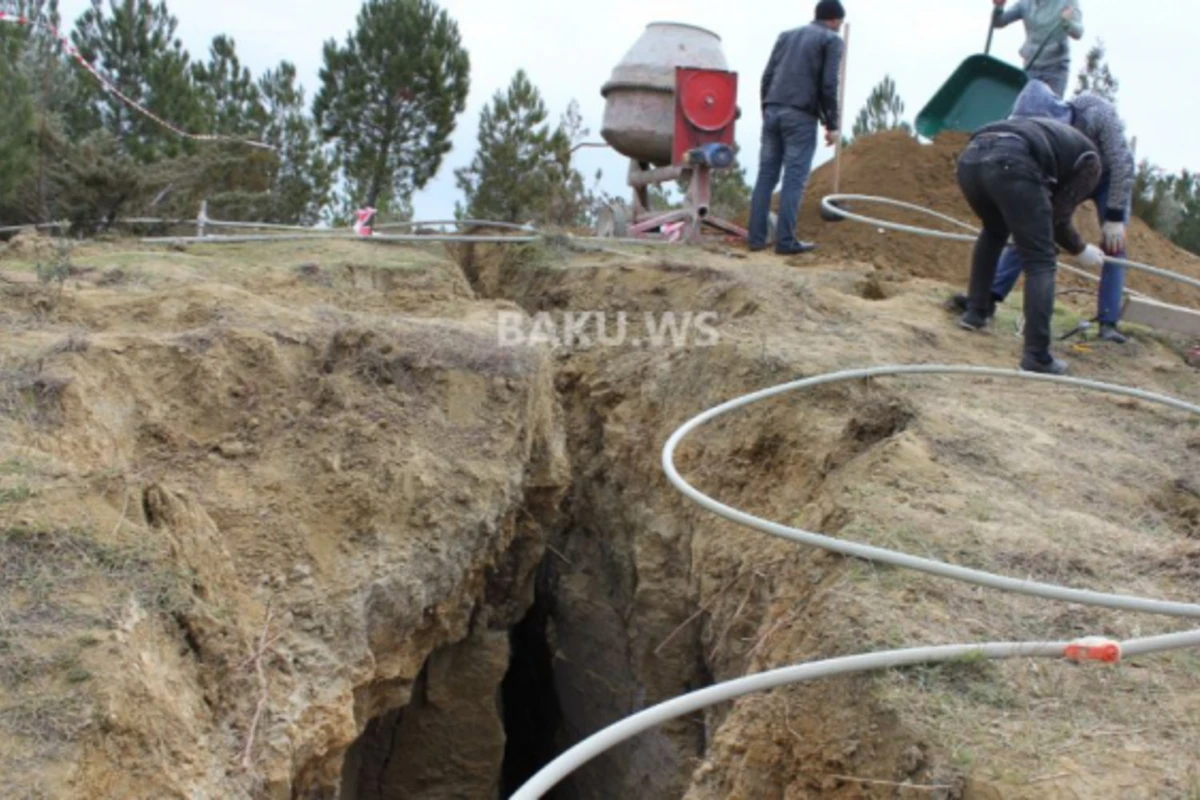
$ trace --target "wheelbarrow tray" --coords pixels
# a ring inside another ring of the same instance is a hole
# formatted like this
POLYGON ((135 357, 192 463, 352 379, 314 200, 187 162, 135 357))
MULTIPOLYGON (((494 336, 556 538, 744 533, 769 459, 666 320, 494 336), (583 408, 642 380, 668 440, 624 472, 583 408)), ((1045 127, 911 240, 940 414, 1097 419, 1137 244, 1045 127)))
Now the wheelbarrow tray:
POLYGON ((982 126, 1008 117, 1019 94, 1029 79, 1023 70, 989 55, 977 54, 966 59, 916 117, 916 132, 922 136, 931 139, 943 130, 972 132, 982 126))

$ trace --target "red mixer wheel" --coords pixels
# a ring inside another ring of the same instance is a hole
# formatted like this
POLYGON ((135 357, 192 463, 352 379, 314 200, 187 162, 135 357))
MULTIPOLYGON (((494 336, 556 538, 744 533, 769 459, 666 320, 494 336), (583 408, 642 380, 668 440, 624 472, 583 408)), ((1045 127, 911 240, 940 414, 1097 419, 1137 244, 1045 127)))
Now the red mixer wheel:
POLYGON ((718 72, 697 72, 687 77, 683 85, 681 106, 688 121, 697 128, 707 131, 720 131, 729 125, 734 119, 736 112, 736 83, 731 81, 728 73, 718 72))

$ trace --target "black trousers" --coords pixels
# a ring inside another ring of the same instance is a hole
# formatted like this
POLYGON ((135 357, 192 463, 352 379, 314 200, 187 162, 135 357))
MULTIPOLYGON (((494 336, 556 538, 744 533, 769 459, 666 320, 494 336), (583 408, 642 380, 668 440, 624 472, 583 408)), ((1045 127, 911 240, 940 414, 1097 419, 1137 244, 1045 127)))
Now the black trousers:
POLYGON ((1010 235, 1025 267, 1024 299, 1025 323, 1025 349, 1042 362, 1050 359, 1051 323, 1055 299, 1056 251, 1050 187, 1041 169, 1033 159, 1024 140, 1014 136, 985 136, 973 141, 961 155, 957 167, 957 179, 962 193, 984 226, 974 247, 969 288, 969 308, 981 313, 989 313, 994 305, 991 289, 1000 256, 1010 235))

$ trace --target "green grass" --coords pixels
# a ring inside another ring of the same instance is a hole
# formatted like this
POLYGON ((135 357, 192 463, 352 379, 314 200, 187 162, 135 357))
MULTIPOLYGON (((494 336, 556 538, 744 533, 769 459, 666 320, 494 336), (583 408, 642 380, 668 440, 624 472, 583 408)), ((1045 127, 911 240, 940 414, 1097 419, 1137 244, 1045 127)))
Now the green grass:
POLYGON ((19 503, 31 497, 33 493, 29 487, 24 485, 20 485, 10 488, 0 488, 0 505, 19 503))

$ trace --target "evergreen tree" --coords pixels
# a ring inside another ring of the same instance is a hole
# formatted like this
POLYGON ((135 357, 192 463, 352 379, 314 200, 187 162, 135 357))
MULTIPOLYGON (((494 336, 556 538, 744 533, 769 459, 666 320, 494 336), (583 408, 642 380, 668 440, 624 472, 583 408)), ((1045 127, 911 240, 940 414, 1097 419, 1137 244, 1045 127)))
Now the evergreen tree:
MULTIPOLYGON (((71 38, 82 56, 95 66, 124 94, 164 119, 186 131, 204 127, 204 102, 194 83, 189 56, 175 36, 178 21, 169 12, 164 1, 153 3, 149 0, 109 0, 108 14, 104 11, 101 0, 93 1, 77 22, 71 38)), ((146 163, 195 151, 193 143, 165 129, 152 120, 132 109, 93 80, 81 82, 83 89, 79 113, 74 121, 76 135, 83 135, 100 126, 109 131, 138 162, 146 163)))
POLYGON ((852 128, 853 138, 895 129, 900 129, 911 133, 911 126, 902 119, 906 106, 898 94, 894 80, 890 76, 886 76, 871 92, 865 105, 861 110, 852 128))
POLYGON ((262 139, 276 148, 277 158, 271 180, 271 210, 268 215, 271 220, 299 224, 314 224, 320 220, 331 198, 335 167, 327 157, 318 139, 316 128, 306 109, 304 91, 296 82, 296 69, 290 62, 282 62, 279 67, 264 74, 258 84, 267 120, 262 139))
POLYGON ((465 197, 465 205, 459 212, 469 217, 516 222, 532 221, 563 225, 578 224, 580 213, 574 202, 584 191, 582 177, 571 166, 571 136, 568 125, 580 131, 582 122, 577 109, 569 110, 563 124, 553 128, 546 122, 548 114, 541 96, 523 70, 518 70, 506 91, 495 93, 491 104, 481 114, 476 155, 470 166, 455 171, 456 180, 465 197))
POLYGON ((1119 84, 1105 59, 1106 51, 1103 41, 1099 41, 1087 53, 1084 69, 1079 73, 1076 92, 1076 96, 1089 91, 1115 103, 1119 84))
POLYGON ((65 57, 58 42, 45 30, 45 26, 59 26, 60 20, 57 0, 23 0, 7 7, 32 22, 26 26, 0 25, 0 155, 0 218, 10 223, 47 222, 56 216, 50 185, 52 174, 59 166, 62 157, 53 151, 55 143, 66 139, 63 119, 73 108, 79 67, 65 57), (28 137, 32 124, 32 140, 28 137))
POLYGON ((0 219, 7 223, 25 222, 20 190, 34 174, 38 157, 36 115, 31 88, 20 66, 25 43, 20 31, 10 26, 2 26, 0 30, 0 219))
POLYGON ((715 215, 728 219, 733 219, 748 211, 751 199, 752 188, 747 181, 745 168, 737 158, 740 148, 735 144, 735 161, 733 166, 727 169, 713 170, 710 205, 715 215))
POLYGON ((237 54, 234 39, 219 34, 211 44, 208 64, 198 63, 193 66, 192 72, 207 121, 204 132, 231 136, 254 137, 260 135, 267 121, 259 87, 254 80, 248 68, 242 66, 237 54))
POLYGON ((436 174, 449 147, 456 116, 464 110, 469 86, 469 57, 462 45, 457 24, 431 0, 366 0, 357 18, 357 28, 340 48, 331 39, 324 46, 324 66, 320 73, 321 85, 312 110, 324 140, 335 143, 336 160, 346 184, 351 205, 365 204, 386 212, 394 202, 409 198, 414 190, 422 188, 436 174))

